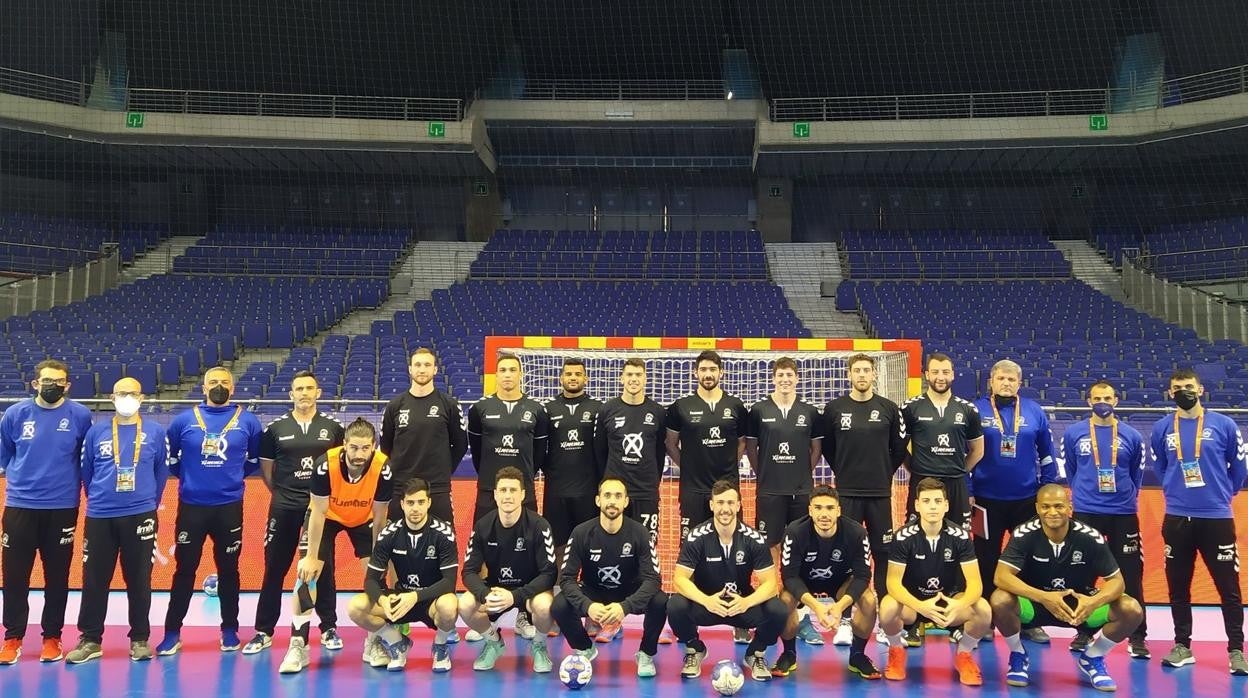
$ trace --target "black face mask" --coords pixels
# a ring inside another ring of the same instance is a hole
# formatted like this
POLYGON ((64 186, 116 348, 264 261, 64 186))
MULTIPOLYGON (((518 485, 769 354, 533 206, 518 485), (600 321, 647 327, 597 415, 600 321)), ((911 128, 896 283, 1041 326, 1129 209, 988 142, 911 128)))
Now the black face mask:
POLYGON ((54 404, 58 402, 64 397, 66 390, 65 386, 54 384, 40 386, 39 396, 45 403, 54 404))
POLYGON ((208 391, 208 398, 211 403, 218 405, 223 405, 229 400, 230 392, 226 387, 219 385, 212 388, 208 391))
POLYGON ((1173 399, 1177 407, 1183 410, 1191 410, 1198 402, 1198 397, 1195 391, 1189 390, 1180 390, 1174 392, 1173 399))
POLYGON ((1016 396, 994 396, 995 403, 999 406, 1012 406, 1017 398, 1016 396))

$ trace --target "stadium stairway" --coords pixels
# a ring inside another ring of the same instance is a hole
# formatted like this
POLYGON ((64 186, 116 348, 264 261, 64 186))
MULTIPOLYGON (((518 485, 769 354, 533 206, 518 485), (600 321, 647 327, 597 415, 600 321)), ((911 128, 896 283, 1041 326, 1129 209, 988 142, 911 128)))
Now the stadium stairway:
POLYGON ((1071 264, 1072 273, 1074 277, 1116 301, 1129 304, 1122 287, 1119 273, 1113 268, 1112 264, 1089 243, 1081 240, 1054 240, 1053 244, 1071 264))
POLYGON ((119 285, 129 283, 158 274, 167 273, 172 271, 174 259, 184 254, 187 249, 195 245, 204 236, 173 236, 145 254, 138 256, 132 264, 122 271, 118 281, 119 285))
POLYGON ((765 246, 770 275, 774 283, 780 286, 790 307, 806 327, 817 337, 866 337, 867 333, 859 317, 855 314, 836 310, 835 297, 822 297, 821 289, 825 283, 829 289, 836 289, 843 278, 838 247, 835 243, 769 243, 765 246))
POLYGON ((422 241, 416 244, 392 280, 392 293, 385 303, 376 308, 357 311, 348 315, 339 323, 311 339, 308 345, 320 349, 329 335, 334 334, 353 336, 370 334, 373 320, 393 320, 395 311, 410 311, 418 301, 431 299, 434 289, 447 288, 468 277, 469 267, 484 247, 484 243, 470 242, 422 241))

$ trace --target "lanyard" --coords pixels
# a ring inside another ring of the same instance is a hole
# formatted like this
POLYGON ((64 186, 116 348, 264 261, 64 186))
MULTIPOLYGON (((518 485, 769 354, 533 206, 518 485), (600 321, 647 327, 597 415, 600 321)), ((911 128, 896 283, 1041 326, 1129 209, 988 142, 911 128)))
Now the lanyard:
MULTIPOLYGON (((220 433, 222 437, 234 427, 241 413, 242 409, 241 405, 237 405, 233 415, 220 433)), ((198 405, 192 408, 194 416, 199 427, 207 434, 208 431, 198 405)))
MULTIPOLYGON (((122 469, 121 458, 121 451, 118 432, 118 421, 115 416, 112 421, 112 451, 115 465, 118 470, 122 469)), ((140 416, 136 424, 136 431, 134 443, 134 460, 132 468, 137 468, 140 454, 142 430, 142 421, 140 416)))
MULTIPOLYGON (((1013 436, 1017 437, 1020 428, 1021 414, 1021 398, 1015 395, 1015 403, 1013 429, 1013 436)), ((995 397, 990 397, 989 400, 996 423, 1003 436, 1005 435, 1005 428, 1001 416, 995 403, 995 397)))
MULTIPOLYGON (((1118 452, 1117 444, 1118 434, 1118 418, 1112 419, 1111 434, 1111 453, 1110 464, 1111 468, 1116 468, 1118 452)), ((1089 422, 1090 432, 1090 440, 1094 466, 1099 469, 1101 465, 1099 450, 1096 438, 1095 431, 1096 425, 1089 422)))
MULTIPOLYGON (((1193 458, 1194 461, 1199 461, 1200 455, 1201 442, 1203 431, 1203 422, 1204 414, 1203 409, 1197 419, 1195 439, 1195 452, 1193 458)), ((1181 438, 1179 427, 1179 415, 1176 410, 1174 417, 1174 427, 1176 458, 1181 465, 1184 462, 1182 454, 1181 438)))

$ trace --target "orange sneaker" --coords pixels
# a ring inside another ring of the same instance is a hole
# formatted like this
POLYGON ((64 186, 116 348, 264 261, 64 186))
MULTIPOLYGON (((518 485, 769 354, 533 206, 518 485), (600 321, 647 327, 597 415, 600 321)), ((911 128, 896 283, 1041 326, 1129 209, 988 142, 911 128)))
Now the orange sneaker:
POLYGON ((2 648, 0 648, 0 665, 10 665, 15 663, 20 658, 22 651, 22 638, 9 638, 4 641, 2 648))
POLYGON ((884 673, 884 678, 890 680, 904 680, 906 676, 906 648, 903 646, 889 646, 886 667, 884 673))
POLYGON ((955 667, 958 673, 960 683, 969 686, 981 686, 983 682, 982 674, 980 669, 973 658, 970 652, 960 651, 955 655, 955 667))
POLYGON ((42 644, 42 648, 40 656, 40 662, 48 663, 60 661, 64 658, 61 638, 44 638, 42 644))

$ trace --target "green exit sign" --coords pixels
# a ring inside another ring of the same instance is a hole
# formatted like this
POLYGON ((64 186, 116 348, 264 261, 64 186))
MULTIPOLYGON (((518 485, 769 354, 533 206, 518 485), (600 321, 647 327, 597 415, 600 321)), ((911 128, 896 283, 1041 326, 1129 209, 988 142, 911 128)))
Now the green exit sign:
POLYGON ((793 138, 810 138, 810 124, 807 122, 795 122, 793 125, 793 138))
POLYGON ((126 116, 126 128, 144 128, 145 114, 141 112, 128 112, 126 116))
POLYGON ((428 128, 427 132, 429 137, 434 138, 441 138, 445 137, 445 122, 435 121, 428 123, 428 128))
POLYGON ((1090 131, 1107 131, 1109 127, 1108 120, 1108 116, 1104 114, 1089 115, 1089 127, 1090 131))

